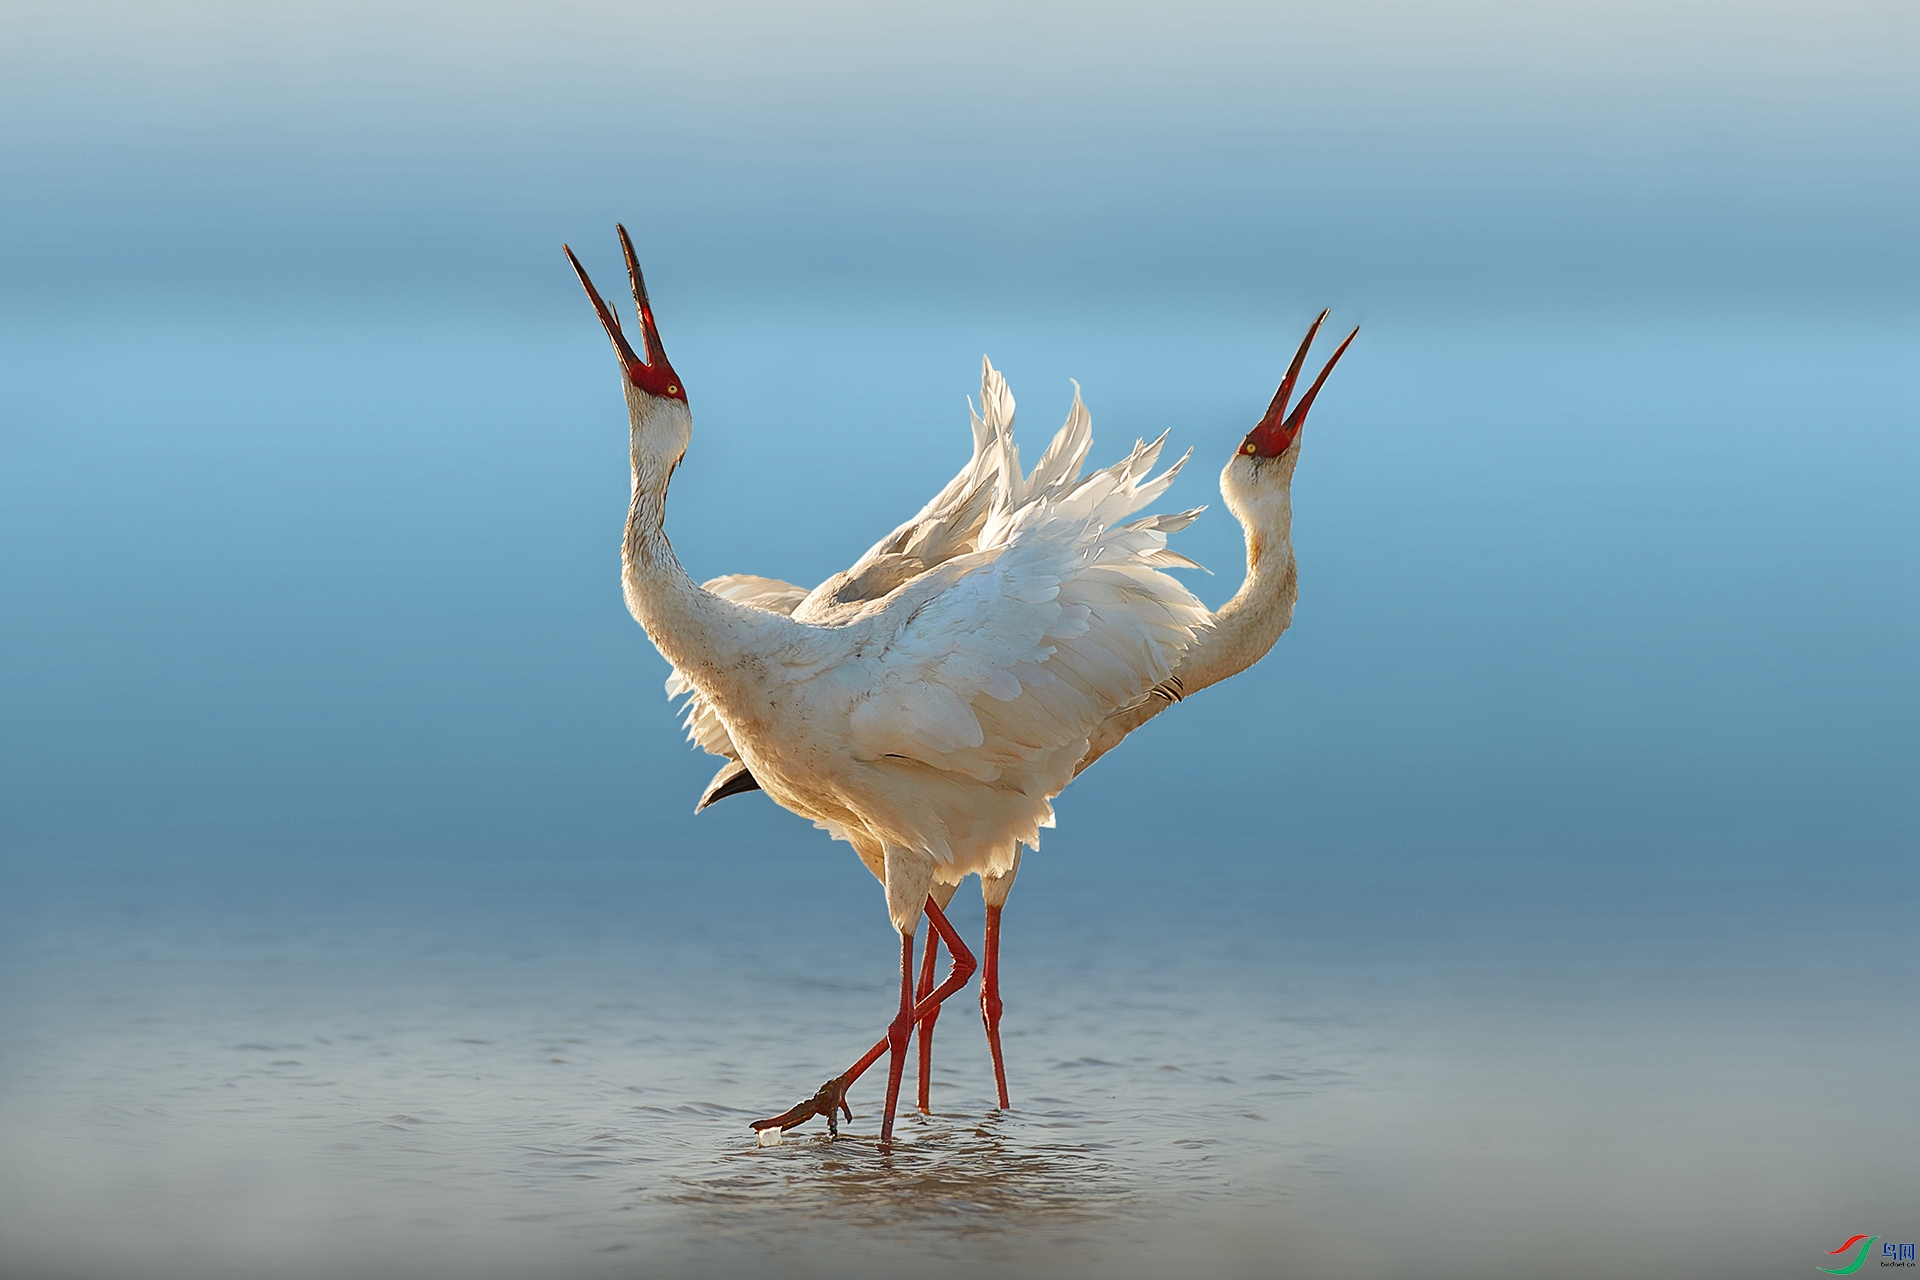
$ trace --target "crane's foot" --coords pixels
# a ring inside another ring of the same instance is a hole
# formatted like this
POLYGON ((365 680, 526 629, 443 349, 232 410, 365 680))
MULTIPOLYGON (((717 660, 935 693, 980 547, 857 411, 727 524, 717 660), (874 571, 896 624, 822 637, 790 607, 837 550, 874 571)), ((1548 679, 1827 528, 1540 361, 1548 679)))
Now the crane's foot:
POLYGON ((845 1075, 828 1080, 822 1085, 815 1095, 778 1116, 752 1122, 750 1127, 756 1132, 771 1129, 786 1130, 794 1128, 815 1116, 821 1116, 826 1119, 831 1139, 837 1137, 837 1113, 842 1111, 849 1120, 853 1115, 844 1098, 851 1082, 845 1075))
POLYGON ((844 1098, 848 1090, 879 1058, 892 1052, 887 1109, 882 1128, 882 1144, 890 1142, 892 1122, 908 1036, 924 1019, 931 1030, 931 1017, 942 1002, 966 983, 978 968, 976 959, 930 896, 925 910, 954 961, 946 980, 923 998, 915 1000, 911 960, 912 935, 903 936, 902 1003, 900 1013, 885 1035, 843 1074, 824 1083, 814 1096, 780 1115, 750 1123, 754 1131, 794 1128, 817 1115, 826 1118, 831 1136, 837 1137, 837 1112, 851 1119, 853 1115, 844 1098))

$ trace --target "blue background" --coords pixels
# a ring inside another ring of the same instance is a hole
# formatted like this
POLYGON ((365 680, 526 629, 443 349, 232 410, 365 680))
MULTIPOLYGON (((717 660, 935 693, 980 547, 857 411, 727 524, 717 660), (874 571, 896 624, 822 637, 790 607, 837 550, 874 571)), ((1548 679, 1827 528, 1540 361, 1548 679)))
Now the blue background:
MULTIPOLYGON (((1083 384, 1101 460, 1162 429, 1197 455, 1167 505, 1215 504, 1180 546, 1220 575, 1192 583, 1214 605, 1238 584, 1241 540, 1212 483, 1318 309, 1363 332, 1315 408, 1295 489, 1303 597, 1294 627, 1262 666, 1156 720, 1071 789, 1009 912, 1009 977, 1039 1022, 1076 998, 1054 962, 1109 926, 1225 1028, 1245 1015, 1239 986, 1303 966, 1400 1079, 1429 1079, 1401 1026, 1469 1026, 1477 1009, 1507 1030, 1461 1053, 1532 1062, 1611 1010, 1664 1008, 1695 1031, 1670 1041, 1631 1017, 1608 1036, 1668 1065, 1620 1097, 1716 1096, 1734 1008, 1761 1058, 1881 1019, 1852 1076, 1827 1062, 1782 1071, 1726 1134, 1786 1113, 1807 1120, 1798 1159, 1876 1124, 1910 1136, 1915 804, 1915 15, 1900 3, 1183 5, 9 4, 0 11, 0 600, 0 845, 10 939, 0 988, 17 1040, 3 1114, 42 1117, 54 1152, 108 1095, 170 1090, 159 1040, 125 1052, 154 1082, 55 1086, 66 1055, 135 1015, 196 1035, 185 1013, 292 935, 314 949, 289 991, 377 990, 449 940, 513 936, 476 958, 573 954, 581 918, 646 935, 613 966, 636 988, 679 986, 750 1023, 754 980, 818 964, 850 975, 878 1019, 890 953, 878 894, 845 850, 756 795, 692 816, 711 763, 686 748, 659 690, 666 669, 620 605, 617 549, 627 484, 618 374, 558 244, 617 290, 616 218, 632 229, 697 423, 667 526, 690 571, 822 579, 915 509, 959 464, 982 351, 1010 376, 1031 456, 1083 384), (825 927, 857 951, 733 952, 726 921, 758 936, 825 927), (157 985, 116 1012, 85 1013, 140 970, 157 985)), ((1712 1132, 1673 1223, 1621 1208, 1622 1232, 1677 1251, 1737 1199, 1801 1266, 1856 1230, 1861 1197, 1911 1205, 1912 1159, 1861 1174, 1856 1197, 1809 1208, 1810 1182, 1715 1198, 1749 1161, 1712 1132)), ((40 1263, 119 1274, 72 1223, 131 1203, 19 1158, 0 1186, 0 1238, 40 1263)), ((1489 1173, 1449 1212, 1463 1269, 1521 1185, 1593 1189, 1550 1160, 1545 1174, 1489 1173)), ((250 1252, 211 1224, 183 1268, 291 1266, 293 1227, 250 1252)), ((1421 1221, 1400 1189, 1353 1174, 1337 1191, 1355 1221, 1421 1221)), ((1443 1273, 1443 1229, 1395 1242, 1356 1273, 1443 1273)), ((1329 1164, 1365 1168, 1361 1121, 1326 1120, 1329 1164)), ((861 1041, 853 1031, 793 1065, 794 1094, 861 1041)), ((1556 1116, 1600 1103, 1543 1067, 1556 1116)), ((274 1150, 286 1132, 240 1125, 220 1150, 274 1150)), ((1117 1056, 1133 1033, 1119 995, 1096 1034, 1117 1056)), ((1532 1229, 1541 1249, 1586 1237, 1549 1212, 1532 1229)), ((585 952, 527 990, 579 990, 585 952)), ((1646 1143, 1617 1186, 1675 1166, 1646 1143)), ((699 1234, 669 1215, 650 1239, 699 1234)))

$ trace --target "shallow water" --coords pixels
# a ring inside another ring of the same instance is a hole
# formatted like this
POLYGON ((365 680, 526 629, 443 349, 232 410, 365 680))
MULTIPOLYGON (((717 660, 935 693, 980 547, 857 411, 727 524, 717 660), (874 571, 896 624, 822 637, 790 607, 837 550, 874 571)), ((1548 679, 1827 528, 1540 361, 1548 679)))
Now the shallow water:
MULTIPOLYGON (((784 902, 738 901, 723 883, 653 880, 617 863, 574 861, 544 868, 241 867, 20 866, 8 878, 0 1222, 11 1274, 80 1276, 814 1274, 876 1273, 905 1257, 937 1275, 997 1260, 1023 1272, 1380 1275, 1610 1274, 1641 1263, 1699 1275, 1795 1275, 1859 1224, 1898 1235, 1919 1178, 1911 931, 1862 929, 1850 903, 1789 882, 1638 872, 1623 893, 1508 866, 1389 886, 1357 869, 1161 889, 1153 902, 1034 875, 1008 913, 1006 1042, 1016 1109, 998 1113, 969 991, 939 1025, 933 1116, 905 1118, 892 1154, 876 1149, 879 1067, 856 1087, 846 1136, 828 1143, 816 1122, 760 1149, 745 1123, 802 1097, 870 1042, 887 1017, 891 949, 873 890, 788 884, 784 902)), ((1911 884, 1896 881, 1881 910, 1911 918, 1911 884)), ((978 938, 978 904, 962 904, 955 921, 978 938)))
MULTIPOLYGON (((792 1105, 871 1045, 892 1012, 897 954, 876 887, 848 854, 755 795, 691 816, 711 766, 684 748, 658 689, 663 671, 617 600, 625 425, 592 321, 511 327, 486 316, 12 323, 0 352, 10 431, 1 482, 0 772, 0 1277, 429 1277, 943 1273, 1412 1277, 1804 1276, 1849 1234, 1920 1237, 1920 1118, 1912 803, 1911 324, 1811 316, 1374 318, 1321 401, 1297 487, 1302 610, 1271 660, 1154 722, 1073 786, 1009 905, 1004 955, 1012 1112, 998 1113, 969 991, 940 1022, 932 1118, 906 1117, 893 1153, 876 1151, 879 1069, 856 1087, 847 1137, 828 1144, 814 1124, 763 1150, 746 1123, 792 1105)), ((1003 357, 1036 440, 1083 376, 1102 458, 1159 429, 1223 458, 1297 338, 1291 323, 1001 314, 885 324, 774 312, 689 318, 673 338, 701 416, 668 523, 696 574, 748 569, 811 582, 842 565, 957 466, 975 351, 1003 357), (820 350, 861 376, 818 396, 820 350), (1136 376, 1170 359, 1187 375, 1175 386, 1136 376)), ((1240 536, 1216 507, 1190 531, 1210 603, 1233 589, 1240 536)), ((1211 465, 1193 467, 1168 504, 1212 502, 1211 465)), ((977 939, 981 908, 963 893, 955 923, 977 939)))

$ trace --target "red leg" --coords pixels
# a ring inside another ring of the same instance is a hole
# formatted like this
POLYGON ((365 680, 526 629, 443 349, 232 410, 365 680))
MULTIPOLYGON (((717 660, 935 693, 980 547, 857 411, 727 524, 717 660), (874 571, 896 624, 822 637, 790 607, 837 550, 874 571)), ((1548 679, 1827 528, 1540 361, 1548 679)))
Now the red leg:
MULTIPOLYGON (((935 902, 929 897, 925 913, 953 957, 953 965, 945 981, 924 999, 916 1002, 911 999, 911 939, 903 940, 903 987, 905 1011, 909 1026, 965 985, 977 969, 976 959, 935 902)), ((790 1129, 817 1115, 827 1119, 831 1133, 837 1133, 836 1111, 853 1116, 845 1101, 846 1090, 893 1045, 892 1026, 888 1033, 842 1075, 828 1081, 814 1096, 779 1116, 753 1122, 750 1127, 757 1131, 771 1128, 790 1129)), ((883 1131, 883 1140, 890 1134, 891 1114, 883 1131)))
POLYGON ((883 1147, 890 1145, 897 1102, 909 1045, 916 1022, 914 935, 904 932, 901 936, 901 991, 899 1012, 888 1028, 887 1043, 891 1052, 880 1141, 883 1147))
MULTIPOLYGON (((919 1020, 919 1047, 917 1082, 918 1094, 917 1103, 920 1113, 930 1114, 930 1083, 932 1034, 941 1008, 937 1004, 919 1020)), ((931 993, 934 987, 940 941, 937 929, 930 929, 915 997, 924 1001, 931 993)))
POLYGON ((990 906, 986 910, 986 924, 981 994, 982 1014, 993 1066, 999 1106, 1003 1109, 1011 1108, 999 1035, 999 1026, 1003 1005, 999 992, 998 975, 998 956, 1002 907, 990 906))

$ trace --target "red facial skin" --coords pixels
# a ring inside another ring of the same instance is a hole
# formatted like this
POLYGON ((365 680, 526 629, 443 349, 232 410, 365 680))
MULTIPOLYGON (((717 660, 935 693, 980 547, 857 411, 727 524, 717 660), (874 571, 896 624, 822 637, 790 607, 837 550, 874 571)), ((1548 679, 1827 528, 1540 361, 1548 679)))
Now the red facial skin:
POLYGON ((1260 423, 1248 434, 1239 450, 1241 454, 1258 458, 1278 457, 1293 445, 1302 429, 1306 415, 1325 381, 1358 332, 1358 326, 1341 343, 1292 413, 1288 413, 1288 401, 1311 344, 1328 313, 1324 310, 1310 326, 1284 378, 1260 423))
POLYGON ((625 257, 647 357, 644 361, 636 354, 623 335, 618 318, 604 302, 570 247, 563 246, 619 356, 626 377, 635 388, 652 396, 687 402, 684 386, 667 359, 650 305, 643 277, 630 239, 623 225, 615 224, 625 257))

